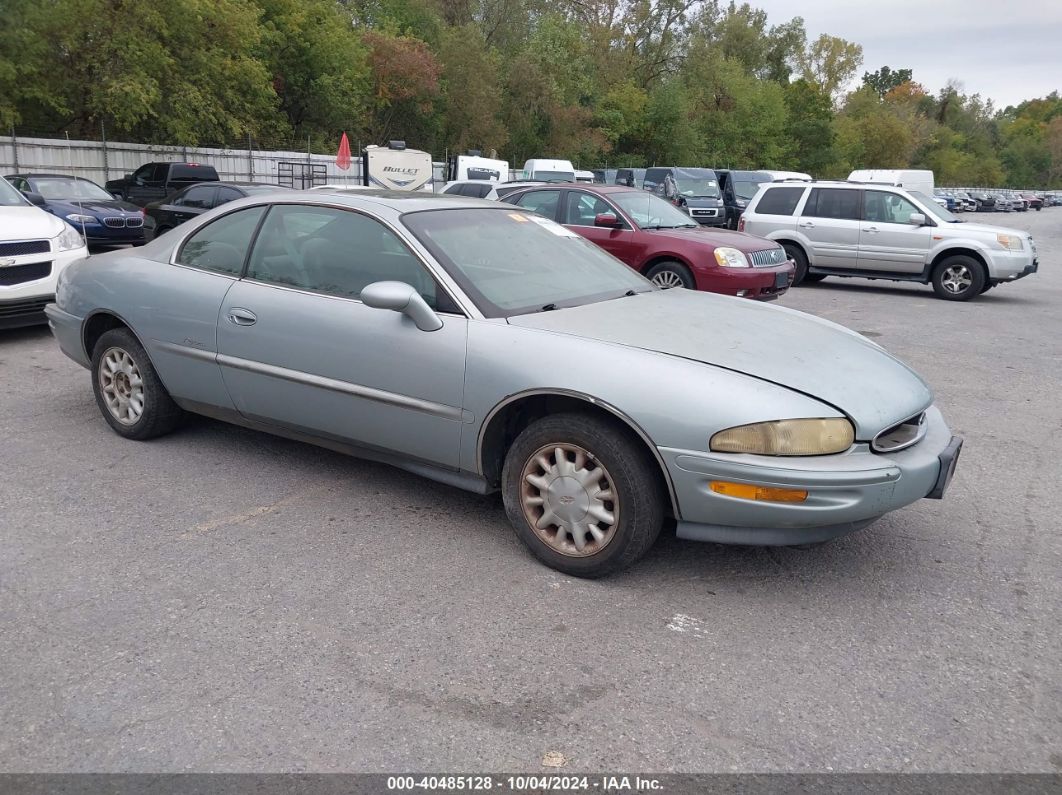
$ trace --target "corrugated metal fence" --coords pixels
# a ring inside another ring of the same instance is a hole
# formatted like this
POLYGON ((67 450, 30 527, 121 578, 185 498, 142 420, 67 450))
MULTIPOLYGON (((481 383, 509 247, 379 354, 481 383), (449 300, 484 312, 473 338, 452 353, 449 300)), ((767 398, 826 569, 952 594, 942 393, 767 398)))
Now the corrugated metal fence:
POLYGON ((299 184, 298 180, 316 171, 318 183, 339 184, 360 184, 360 161, 356 156, 347 172, 337 168, 334 155, 287 151, 265 151, 249 149, 164 146, 105 141, 90 141, 9 136, 0 137, 0 175, 41 172, 61 173, 84 177, 100 184, 132 172, 145 163, 156 161, 196 162, 214 166, 222 180, 281 184, 279 172, 294 175, 296 182, 292 187, 308 187, 314 183, 307 179, 306 184, 299 184))

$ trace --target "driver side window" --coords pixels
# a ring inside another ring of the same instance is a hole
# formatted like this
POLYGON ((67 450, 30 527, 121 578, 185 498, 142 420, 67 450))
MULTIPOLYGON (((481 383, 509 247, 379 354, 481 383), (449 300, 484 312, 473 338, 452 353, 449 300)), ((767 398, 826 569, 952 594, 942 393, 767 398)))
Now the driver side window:
POLYGON ((399 281, 414 286, 431 308, 437 308, 437 291, 435 281, 422 264, 392 231, 375 219, 350 211, 311 205, 276 205, 270 212, 256 241, 248 269, 247 278, 345 298, 357 298, 366 286, 377 281, 399 281))
POLYGON ((922 213, 917 207, 903 197, 889 192, 868 190, 865 194, 864 220, 871 222, 903 224, 909 224, 910 214, 922 213))
POLYGON ((608 203, 596 196, 586 193, 570 191, 562 223, 581 226, 594 226, 595 219, 598 214, 609 214, 619 216, 617 212, 608 203))
POLYGON ((178 264, 239 277, 252 237, 266 208, 260 206, 237 211, 223 216, 201 228, 185 241, 176 260, 178 264))

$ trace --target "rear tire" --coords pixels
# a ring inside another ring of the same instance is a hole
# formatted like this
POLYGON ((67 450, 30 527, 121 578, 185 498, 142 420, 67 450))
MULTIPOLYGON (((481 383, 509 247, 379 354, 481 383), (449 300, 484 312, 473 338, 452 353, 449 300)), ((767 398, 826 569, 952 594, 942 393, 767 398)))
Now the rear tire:
POLYGON ((934 269, 932 275, 932 285, 937 296, 945 300, 958 301, 967 301, 982 293, 987 280, 983 266, 976 260, 966 255, 955 255, 942 260, 934 269))
POLYGON ((99 339, 93 349, 91 363, 93 389, 97 404, 104 418, 116 433, 128 439, 145 440, 168 433, 178 425, 184 413, 174 402, 159 378, 146 352, 133 333, 124 327, 107 331, 99 339))
POLYGON ((797 286, 801 284, 808 275, 808 261, 805 253, 798 245, 790 243, 782 243, 783 247, 787 255, 795 264, 794 278, 791 286, 797 286))
POLYGON ((506 455, 502 475, 503 499, 507 514, 519 538, 542 563, 568 575, 586 578, 601 577, 626 568, 643 556, 657 539, 663 523, 665 496, 653 461, 640 444, 614 422, 591 414, 568 413, 548 416, 533 422, 518 435, 506 455))
POLYGON ((684 264, 676 261, 665 261, 657 264, 649 269, 646 275, 653 283, 662 288, 668 288, 683 287, 687 289, 695 289, 695 283, 692 273, 684 264))

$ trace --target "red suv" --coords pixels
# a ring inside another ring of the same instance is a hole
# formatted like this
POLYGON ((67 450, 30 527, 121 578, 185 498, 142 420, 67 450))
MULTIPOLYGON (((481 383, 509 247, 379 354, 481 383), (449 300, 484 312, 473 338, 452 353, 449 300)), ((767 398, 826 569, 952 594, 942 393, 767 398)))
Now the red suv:
POLYGON ((710 229, 699 224, 669 202, 648 192, 621 186, 573 185, 529 187, 506 195, 504 201, 545 216, 564 225, 603 248, 662 287, 682 287, 769 301, 786 292, 793 279, 794 265, 781 246, 770 240, 738 232, 710 229))

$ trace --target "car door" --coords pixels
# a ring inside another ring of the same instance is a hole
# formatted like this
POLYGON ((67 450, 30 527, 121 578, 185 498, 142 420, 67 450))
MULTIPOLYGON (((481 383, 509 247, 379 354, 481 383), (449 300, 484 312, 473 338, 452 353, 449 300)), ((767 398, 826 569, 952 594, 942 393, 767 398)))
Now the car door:
POLYGON ((808 244, 811 265, 818 268, 857 269, 861 222, 861 188, 813 188, 806 201, 800 219, 797 223, 797 230, 808 244))
POLYGON ((513 203, 520 207, 555 221, 558 220, 558 215, 562 190, 556 189, 548 189, 546 190, 532 190, 518 196, 513 203))
POLYGON ((562 214, 561 223, 596 244, 627 264, 633 267, 637 266, 637 254, 633 245, 633 230, 620 212, 605 199, 585 191, 569 190, 566 194, 562 214), (595 225, 595 217, 600 214, 612 214, 623 224, 618 228, 599 227, 595 225))
POLYGON ((150 330, 142 336, 163 382, 176 398, 204 406, 220 407, 232 411, 234 407, 216 361, 218 316, 224 296, 239 277, 254 234, 265 212, 265 206, 253 206, 220 216, 192 233, 181 245, 171 263, 144 272, 143 277, 153 282, 141 285, 140 296, 162 296, 136 309, 144 318, 142 327, 150 330))
POLYGON ((173 197, 172 203, 163 206, 165 210, 167 219, 167 226, 176 226, 201 214, 214 207, 218 188, 212 185, 196 185, 182 191, 173 197))
POLYGON ((926 215, 923 211, 903 196, 887 191, 866 189, 864 193, 863 218, 860 228, 858 267, 865 270, 890 271, 905 273, 921 273, 925 266, 932 241, 932 227, 926 224, 914 225, 908 220, 912 214, 926 215))
POLYGON ((128 200, 140 206, 144 206, 148 203, 164 199, 166 195, 165 186, 168 165, 164 163, 148 164, 134 172, 132 184, 126 190, 128 200))
POLYGON ((227 293, 218 321, 219 363, 235 405, 246 418, 455 468, 459 462, 467 321, 418 257, 380 220, 352 210, 305 204, 282 204, 272 207, 258 235, 243 279, 227 293), (404 314, 365 306, 357 297, 367 284, 386 280, 412 283, 444 322, 438 331, 423 332, 404 314))

